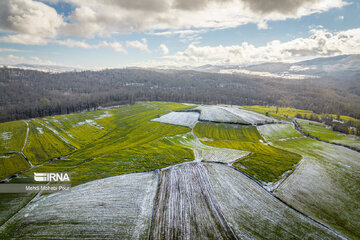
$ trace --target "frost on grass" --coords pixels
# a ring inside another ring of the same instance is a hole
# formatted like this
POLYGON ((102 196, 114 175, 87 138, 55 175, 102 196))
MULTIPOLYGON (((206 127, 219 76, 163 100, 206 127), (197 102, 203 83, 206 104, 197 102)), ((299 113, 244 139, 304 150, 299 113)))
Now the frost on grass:
POLYGON ((296 120, 299 124, 301 128, 304 132, 309 134, 312 136, 328 142, 335 143, 352 147, 353 148, 360 150, 360 137, 356 136, 333 131, 323 124, 312 121, 300 119, 296 119, 296 120))
POLYGON ((144 239, 148 237, 151 221, 154 198, 156 194, 157 180, 158 178, 156 173, 152 172, 150 173, 137 173, 117 176, 94 181, 72 188, 71 192, 57 193, 43 197, 38 200, 31 203, 25 208, 2 229, 0 227, 0 239, 30 239, 38 239, 42 238, 47 239, 137 239, 144 239))
POLYGON ((251 125, 270 123, 279 122, 281 121, 270 117, 265 116, 265 115, 250 111, 245 110, 235 106, 225 106, 207 105, 203 105, 195 108, 201 112, 200 116, 200 120, 206 121, 221 122, 227 122, 247 124, 253 124, 251 125))
POLYGON ((277 196, 300 210, 313 217, 340 231, 349 237, 355 239, 360 236, 360 202, 360 154, 354 151, 339 146, 335 146, 330 144, 302 138, 294 140, 279 142, 276 143, 277 146, 302 154, 305 158, 300 165, 279 187, 275 192, 277 196))
POLYGON ((156 201, 152 231, 152 239, 340 239, 336 234, 319 224, 295 211, 277 199, 261 187, 241 173, 225 165, 209 163, 186 163, 167 168, 161 172, 159 191, 156 201))
POLYGON ((85 124, 89 124, 89 125, 99 129, 104 129, 104 127, 99 124, 97 124, 94 120, 90 119, 85 119, 87 120, 76 123, 74 127, 80 126, 85 124))
POLYGON ((11 148, 8 145, 8 140, 10 140, 12 136, 12 132, 4 132, 0 133, 1 146, 2 144, 3 148, 7 150, 11 148))
POLYGON ((196 135, 192 133, 180 135, 165 138, 168 140, 178 145, 193 149, 196 161, 210 161, 228 163, 230 164, 243 157, 244 157, 250 153, 246 151, 244 151, 226 148, 221 148, 209 146, 202 143, 196 135))
POLYGON ((290 124, 264 124, 266 125, 257 126, 257 128, 260 133, 264 138, 266 141, 281 140, 285 140, 291 138, 300 137, 304 136, 294 129, 294 127, 290 124))
POLYGON ((154 218, 152 233, 152 239, 237 239, 221 212, 219 204, 215 197, 206 172, 201 163, 191 163, 174 166, 162 171, 161 175, 159 191, 155 207, 154 218))
POLYGON ((112 116, 112 115, 109 111, 105 111, 104 113, 93 119, 86 119, 83 121, 78 122, 72 126, 74 127, 81 126, 87 124, 88 124, 93 127, 100 129, 104 129, 104 127, 96 122, 96 120, 98 120, 112 116))
POLYGON ((219 106, 206 105, 202 105, 194 109, 199 110, 200 110, 200 120, 206 121, 221 122, 228 122, 241 123, 245 124, 248 122, 246 122, 241 119, 240 119, 235 115, 224 109, 219 106))
POLYGON ((281 202, 261 187, 244 175, 234 169, 218 164, 210 164, 204 163, 215 197, 219 202, 223 213, 228 222, 235 232, 239 239, 336 239, 340 238, 325 228, 308 218, 293 210, 281 202))
POLYGON ((60 135, 58 131, 51 127, 35 119, 34 120, 34 121, 46 128, 53 132, 53 133, 67 144, 71 146, 73 146, 68 140, 61 135, 60 135))
POLYGON ((269 117, 259 113, 245 110, 235 106, 233 107, 220 107, 233 114, 237 117, 243 121, 254 125, 259 124, 272 123, 279 122, 279 120, 269 117))
POLYGON ((177 125, 189 127, 191 128, 194 127, 198 120, 200 114, 196 112, 171 112, 169 113, 164 115, 158 118, 153 119, 152 121, 177 125))
POLYGON ((103 114, 95 118, 95 120, 97 120, 105 118, 112 116, 112 115, 109 111, 105 111, 103 114))
POLYGON ((5 141, 10 140, 12 136, 12 132, 2 132, 0 135, 0 139, 3 141, 5 141))
POLYGON ((38 129, 39 134, 43 134, 44 133, 43 128, 40 127, 36 127, 37 131, 38 129))

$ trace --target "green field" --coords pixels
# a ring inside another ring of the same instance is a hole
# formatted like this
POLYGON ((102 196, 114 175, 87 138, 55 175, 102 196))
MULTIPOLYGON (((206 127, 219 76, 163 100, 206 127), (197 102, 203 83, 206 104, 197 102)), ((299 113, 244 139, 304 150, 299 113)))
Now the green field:
POLYGON ((190 132, 189 128, 149 121, 159 115, 166 113, 171 109, 177 110, 182 109, 188 109, 189 107, 181 104, 171 103, 146 103, 106 110, 106 117, 98 118, 104 114, 104 110, 87 113, 74 114, 41 119, 42 123, 56 130, 70 142, 75 144, 79 147, 76 151, 51 131, 34 121, 30 122, 29 144, 25 147, 24 152, 34 163, 46 162, 23 173, 23 175, 32 178, 34 172, 71 172, 73 186, 92 180, 125 173, 153 170, 194 159, 194 155, 192 150, 172 143, 165 140, 166 137, 190 132), (76 123, 85 121, 87 119, 95 119, 96 126, 105 126, 100 129, 86 123, 77 127, 76 123), (82 141, 75 141, 65 134, 69 131, 72 136, 82 141), (44 133, 40 134, 36 127, 43 127, 44 133), (92 130, 88 135, 86 128, 92 130))
POLYGON ((295 109, 291 108, 284 108, 272 106, 261 106, 256 105, 252 106, 244 106, 243 105, 244 109, 252 111, 271 116, 272 117, 286 121, 291 121, 286 117, 284 115, 292 117, 296 117, 294 116, 298 113, 309 114, 313 113, 311 111, 295 109))
POLYGON ((70 145, 65 142, 50 130, 39 124, 36 120, 28 121, 29 127, 29 133, 27 141, 23 151, 32 164, 36 165, 57 157, 60 157, 70 153, 70 152, 74 150, 70 145))
POLYGON ((0 179, 3 179, 12 175, 20 171, 22 171, 27 169, 31 166, 28 163, 22 155, 17 153, 12 154, 0 155, 0 179))
POLYGON ((229 148, 252 152, 248 157, 242 158, 235 162, 234 166, 258 180, 265 183, 274 182, 280 179, 283 173, 294 168, 301 158, 300 155, 262 143, 263 139, 257 130, 255 126, 243 126, 230 124, 198 123, 194 129, 194 133, 201 138, 203 143, 215 147, 229 148))
POLYGON ((234 124, 224 124, 208 123, 204 123, 200 122, 194 127, 194 131, 199 138, 208 138, 210 135, 212 140, 232 140, 248 142, 258 142, 263 139, 254 126, 245 126, 234 124))
POLYGON ((12 151, 21 151, 22 148, 24 144, 27 130, 27 126, 25 122, 26 121, 14 121, 10 122, 0 123, 0 154, 2 153, 6 153, 12 151))
POLYGON ((357 149, 360 150, 360 137, 345 134, 333 131, 329 129, 327 129, 325 125, 312 121, 304 120, 300 119, 296 119, 303 132, 319 139, 322 140, 333 143, 336 143, 352 147, 357 149))
POLYGON ((40 119, 41 122, 54 129, 62 136, 68 140, 73 145, 80 148, 93 141, 101 137, 107 133, 107 129, 95 123, 100 119, 106 117, 111 114, 109 111, 99 110, 101 111, 95 111, 66 115, 62 115, 40 119))

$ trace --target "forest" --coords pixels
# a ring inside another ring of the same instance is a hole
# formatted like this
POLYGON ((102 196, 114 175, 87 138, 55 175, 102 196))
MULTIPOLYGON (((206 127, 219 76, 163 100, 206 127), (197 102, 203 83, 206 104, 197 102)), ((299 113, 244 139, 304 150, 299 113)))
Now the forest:
POLYGON ((352 85, 344 80, 344 84, 337 82, 336 85, 323 79, 315 79, 295 80, 259 77, 233 74, 224 74, 184 70, 168 70, 133 68, 111 69, 97 71, 89 71, 56 73, 22 69, 18 68, 10 68, 3 66, 0 70, 0 122, 31 118, 91 110, 108 106, 133 104, 140 101, 165 101, 204 104, 257 105, 266 105, 297 108, 321 113, 347 115, 356 118, 360 118, 360 94, 358 86, 352 85))

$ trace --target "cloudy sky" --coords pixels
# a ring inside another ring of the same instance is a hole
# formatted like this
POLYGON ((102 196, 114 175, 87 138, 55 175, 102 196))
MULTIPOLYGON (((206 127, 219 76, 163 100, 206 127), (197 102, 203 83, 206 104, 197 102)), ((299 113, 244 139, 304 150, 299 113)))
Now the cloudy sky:
POLYGON ((354 0, 85 0, 45 0, 41 1, 29 0, 0 0, 0 64, 16 64, 20 63, 71 66, 92 68, 136 66, 144 67, 161 66, 194 66, 208 64, 234 64, 245 65, 270 61, 283 61, 290 62, 322 56, 333 56, 343 54, 360 54, 360 0, 354 0))

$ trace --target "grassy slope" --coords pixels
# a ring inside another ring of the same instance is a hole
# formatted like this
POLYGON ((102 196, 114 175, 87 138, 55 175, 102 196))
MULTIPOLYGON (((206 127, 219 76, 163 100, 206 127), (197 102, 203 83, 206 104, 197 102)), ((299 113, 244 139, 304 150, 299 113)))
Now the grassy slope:
POLYGON ((35 164, 39 164, 56 157, 59 157, 70 153, 74 149, 66 143, 51 131, 33 120, 28 122, 30 130, 29 131, 29 135, 23 152, 27 157, 31 163, 35 164), (38 127, 42 129, 43 133, 38 130, 38 127))
POLYGON ((147 239, 149 234, 154 199, 156 194, 158 177, 154 171, 150 173, 128 174, 103 179, 79 186, 75 187, 70 191, 59 194, 52 194, 33 201, 17 215, 12 218, 0 233, 0 239, 103 239, 147 239))
POLYGON ((0 196, 0 226, 13 215, 26 205, 36 194, 37 193, 1 193, 0 196))
POLYGON ((264 138, 267 141, 271 141, 275 140, 284 139, 303 136, 302 134, 295 130, 293 126, 290 124, 269 124, 265 125, 257 126, 257 128, 260 133, 264 138))
POLYGON ((23 121, 14 121, 10 122, 0 123, 0 153, 6 153, 10 151, 21 151, 22 148, 24 144, 27 128, 27 124, 23 121))
MULTIPOLYGON (((253 106, 244 106, 243 105, 244 109, 264 114, 268 113, 269 116, 279 119, 287 121, 290 121, 285 117, 281 115, 286 115, 290 116, 295 115, 297 114, 292 112, 298 109, 284 108, 278 108, 278 113, 276 113, 276 107, 270 106, 261 106, 255 105, 253 106), (281 110, 283 111, 280 111, 281 110), (287 114, 284 114, 285 113, 287 114)), ((309 112, 311 111, 306 111, 306 113, 309 112)))
POLYGON ((86 120, 95 120, 106 112, 102 110, 103 111, 94 111, 82 113, 73 114, 69 115, 63 115, 45 118, 41 119, 41 122, 53 128, 58 131, 58 132, 75 146, 78 148, 82 147, 91 142, 101 137, 107 133, 106 129, 101 129, 86 123, 86 120))
POLYGON ((323 124, 320 124, 316 122, 305 120, 297 119, 296 121, 298 122, 302 130, 306 133, 319 139, 330 142, 335 143, 337 143, 353 147, 359 150, 360 150, 360 138, 352 135, 349 135, 337 132, 331 130, 326 128, 323 124))
POLYGON ((359 172, 360 166, 360 154, 352 150, 307 138, 300 138, 286 141, 273 142, 274 145, 283 149, 295 152, 304 156, 304 160, 297 169, 276 191, 277 195, 287 202, 303 212, 318 219, 354 239, 358 239, 360 235, 360 212, 356 210, 359 209, 360 197, 359 193, 360 185, 360 176, 359 172))
POLYGON ((164 167, 185 161, 194 159, 193 152, 189 149, 179 146, 168 141, 163 140, 164 137, 189 132, 189 128, 148 121, 170 110, 160 110, 163 109, 170 109, 177 110, 187 108, 185 105, 173 103, 147 103, 130 106, 126 106, 114 109, 108 110, 111 116, 97 120, 95 122, 105 127, 106 134, 81 148, 71 154, 65 159, 57 160, 42 166, 36 167, 25 173, 25 175, 31 177, 34 171, 41 172, 71 172, 72 176, 72 185, 77 185, 92 180, 114 175, 125 173, 151 170, 164 167))
POLYGON ((27 170, 30 166, 24 157, 20 154, 16 153, 17 154, 11 154, 0 156, 0 179, 3 179, 12 175, 20 171, 27 170))
POLYGON ((263 140, 261 136, 258 132, 254 126, 244 126, 232 124, 225 124, 203 123, 202 122, 195 125, 194 132, 201 138, 205 138, 211 135, 211 139, 218 140, 232 140, 248 142, 259 142, 259 140, 263 140))
POLYGON ((245 172, 255 178, 263 182, 273 182, 279 180, 284 172, 294 168, 301 158, 300 155, 276 148, 270 145, 265 145, 259 141, 263 140, 255 126, 241 126, 226 124, 202 123, 198 123, 194 129, 194 133, 201 138, 206 139, 211 139, 202 142, 211 146, 218 147, 230 148, 252 152, 250 156, 241 159, 234 163, 234 166, 245 172))
MULTIPOLYGON (((151 122, 149 120, 172 109, 177 110, 190 108, 184 105, 175 103, 158 103, 154 102, 129 106, 108 110, 113 115, 95 121, 104 127, 105 134, 96 134, 92 126, 73 127, 74 123, 88 119, 93 119, 102 114, 102 111, 85 113, 79 113, 80 117, 75 114, 55 117, 60 123, 46 119, 38 120, 53 128, 73 144, 84 147, 67 159, 57 159, 47 163, 47 160, 66 155, 73 151, 65 142, 48 129, 34 121, 29 121, 30 129, 27 146, 23 150, 34 164, 45 163, 44 165, 35 167, 25 172, 20 176, 27 178, 12 179, 10 183, 32 181, 34 171, 39 172, 70 172, 72 177, 72 186, 109 176, 132 172, 153 170, 185 161, 195 159, 192 150, 164 141, 162 137, 189 132, 189 128, 151 122), (82 141, 72 141, 65 131, 69 131, 74 136, 82 141), (42 135, 36 127, 40 127, 44 131, 42 135), (92 144, 84 144, 92 141, 97 142, 92 144), (78 134, 73 134, 76 130, 78 134), (62 133, 60 128, 64 129, 62 133)), ((24 205, 31 197, 23 194, 0 194, 0 222, 5 220, 24 205), (2 208, 8 205, 11 201, 11 207, 2 208)))
MULTIPOLYGON (((290 121, 284 116, 295 117, 297 113, 298 114, 301 114, 303 117, 305 114, 309 117, 311 115, 317 116, 317 117, 321 118, 321 114, 317 114, 309 110, 304 110, 292 108, 279 107, 277 108, 275 106, 264 106, 254 105, 252 106, 243 106, 244 108, 245 109, 257 112, 264 114, 267 113, 271 116, 280 119, 290 121), (276 108, 278 111, 279 112, 276 112, 276 108)), ((359 122, 360 120, 348 116, 342 115, 340 115, 340 120, 343 121, 348 121, 359 122)), ((333 114, 328 114, 335 119, 337 118, 337 115, 333 114)))

